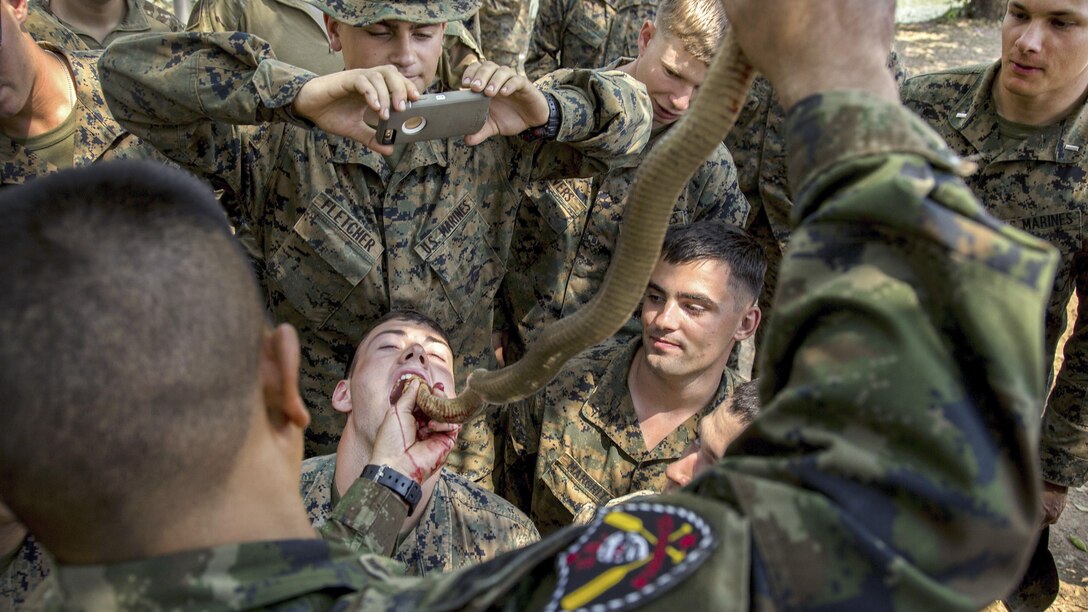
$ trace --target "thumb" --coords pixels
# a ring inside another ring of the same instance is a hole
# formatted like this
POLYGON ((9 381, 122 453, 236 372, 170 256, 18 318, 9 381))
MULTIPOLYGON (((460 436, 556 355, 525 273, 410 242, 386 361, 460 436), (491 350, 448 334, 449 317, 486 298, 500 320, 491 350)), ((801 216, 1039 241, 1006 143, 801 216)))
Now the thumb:
POLYGON ((465 143, 471 146, 477 145, 483 142, 489 138, 500 133, 498 125, 493 118, 489 117, 485 122, 482 128, 478 131, 472 134, 465 136, 465 143))

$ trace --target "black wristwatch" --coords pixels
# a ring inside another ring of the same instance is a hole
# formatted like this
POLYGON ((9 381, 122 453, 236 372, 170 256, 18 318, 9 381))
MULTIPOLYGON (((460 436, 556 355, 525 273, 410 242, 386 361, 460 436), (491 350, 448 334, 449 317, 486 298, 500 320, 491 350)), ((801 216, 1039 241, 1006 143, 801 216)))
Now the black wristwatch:
POLYGON ((540 139, 553 140, 558 136, 562 118, 558 102, 554 95, 550 93, 544 93, 549 109, 549 116, 547 121, 544 125, 529 128, 520 133, 521 138, 527 141, 540 140, 540 139))
POLYGON ((359 477, 370 480, 389 489, 402 499, 408 507, 408 515, 412 514, 421 498, 422 490, 418 483, 387 466, 370 464, 365 466, 359 477))

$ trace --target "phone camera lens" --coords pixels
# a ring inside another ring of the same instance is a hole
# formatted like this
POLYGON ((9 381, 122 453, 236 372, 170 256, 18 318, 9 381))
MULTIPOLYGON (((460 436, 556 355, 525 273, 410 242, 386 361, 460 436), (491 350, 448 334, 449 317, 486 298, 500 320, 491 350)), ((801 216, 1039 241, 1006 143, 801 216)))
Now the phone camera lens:
POLYGON ((421 116, 414 116, 405 120, 402 125, 402 131, 406 134, 414 134, 422 130, 426 125, 426 119, 421 116))

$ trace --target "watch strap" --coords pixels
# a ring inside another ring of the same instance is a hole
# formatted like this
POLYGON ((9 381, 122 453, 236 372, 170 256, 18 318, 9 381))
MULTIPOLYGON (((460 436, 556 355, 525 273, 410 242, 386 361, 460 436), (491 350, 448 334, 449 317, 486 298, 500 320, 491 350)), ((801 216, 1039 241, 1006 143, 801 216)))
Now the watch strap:
POLYGON ((549 140, 553 140, 558 137, 562 117, 559 105, 556 98, 553 94, 545 92, 544 95, 548 104, 549 110, 549 115, 548 119, 544 125, 529 128, 523 131, 520 135, 523 140, 530 141, 544 139, 549 140))
POLYGON ((387 466, 370 464, 365 466, 359 477, 372 481, 389 489, 399 497, 408 507, 408 514, 411 516, 422 496, 421 486, 415 481, 387 466))

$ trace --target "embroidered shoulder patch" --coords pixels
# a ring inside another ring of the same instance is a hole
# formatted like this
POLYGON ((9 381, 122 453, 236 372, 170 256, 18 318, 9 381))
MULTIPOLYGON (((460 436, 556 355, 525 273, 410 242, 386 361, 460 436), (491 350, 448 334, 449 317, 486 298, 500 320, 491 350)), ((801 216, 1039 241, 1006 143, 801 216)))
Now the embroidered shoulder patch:
POLYGON ((580 538, 557 558, 558 583, 547 608, 548 612, 579 610, 590 612, 619 611, 633 608, 679 584, 702 564, 716 545, 716 539, 712 530, 699 515, 685 508, 655 503, 633 502, 615 507, 599 515, 580 538))

